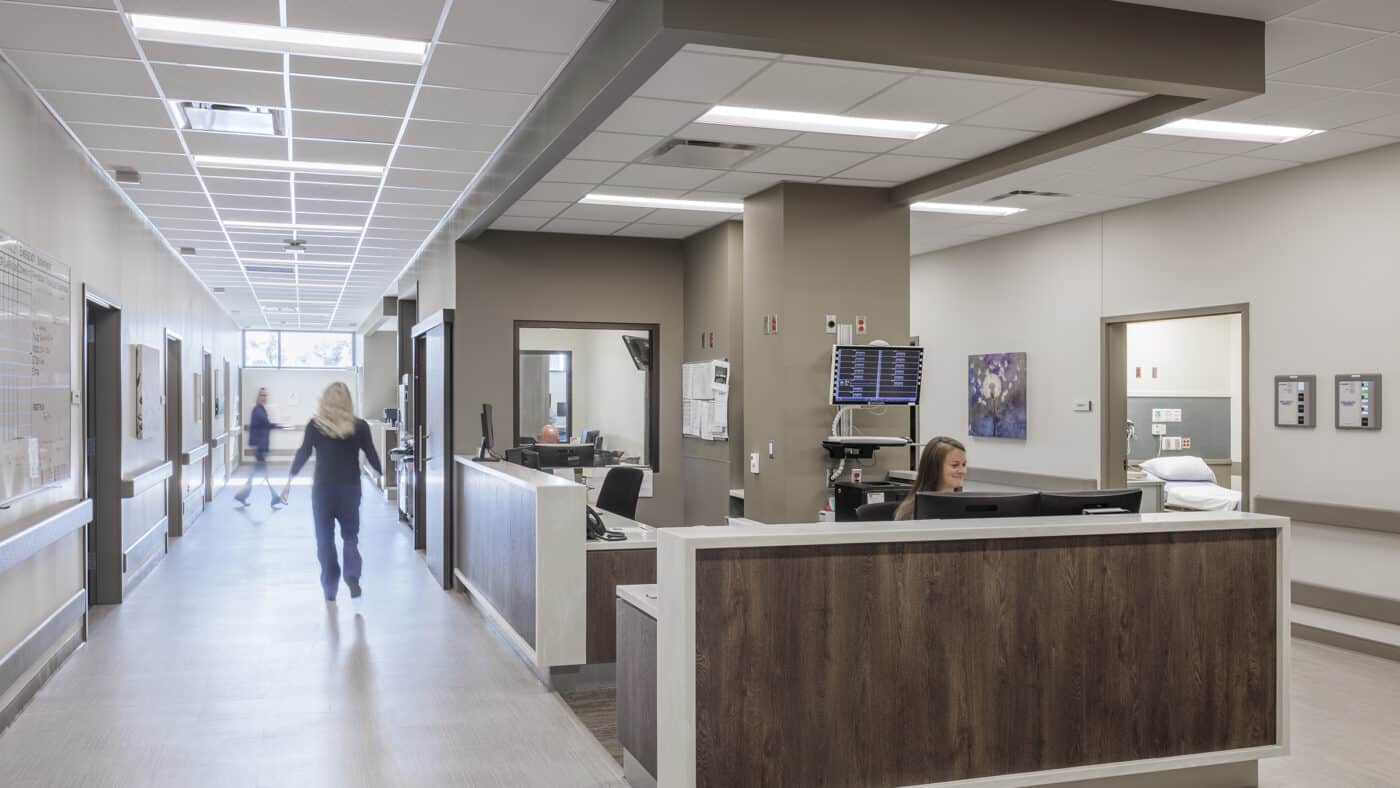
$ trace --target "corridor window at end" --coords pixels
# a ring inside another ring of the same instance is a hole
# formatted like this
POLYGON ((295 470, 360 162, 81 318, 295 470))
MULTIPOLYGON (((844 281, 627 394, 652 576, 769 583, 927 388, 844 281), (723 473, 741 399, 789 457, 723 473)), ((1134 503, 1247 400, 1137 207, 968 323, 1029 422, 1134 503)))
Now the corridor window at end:
POLYGON ((275 368, 326 368, 343 369, 352 368, 355 363, 355 336, 349 332, 282 331, 244 331, 244 367, 275 368))

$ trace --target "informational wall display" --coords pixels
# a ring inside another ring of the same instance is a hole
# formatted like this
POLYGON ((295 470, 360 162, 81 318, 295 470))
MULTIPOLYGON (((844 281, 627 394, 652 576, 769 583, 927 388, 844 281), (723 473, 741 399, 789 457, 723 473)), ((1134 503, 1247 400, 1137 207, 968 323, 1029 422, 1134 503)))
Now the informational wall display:
POLYGON ((1354 373, 1337 375, 1335 381, 1336 389, 1335 408, 1336 428, 1344 430, 1367 430, 1376 431, 1381 429, 1381 374, 1354 373))
POLYGON ((923 348, 914 346, 860 345, 834 345, 832 355, 831 394, 830 401, 831 405, 862 405, 871 404, 918 405, 922 374, 923 348))
POLYGON ((70 432, 71 366, 70 278, 67 266, 44 257, 15 238, 0 231, 0 504, 70 478, 71 436, 70 432))
POLYGON ((1318 392, 1315 375, 1282 375, 1275 377, 1276 398, 1275 403, 1275 426, 1311 428, 1315 427, 1315 411, 1318 392))
POLYGON ((133 348, 134 354, 135 402, 136 408, 134 430, 136 439, 158 438, 163 432, 162 394, 163 386, 163 379, 161 371, 161 354, 157 348, 136 344, 133 348))
POLYGON ((710 361, 683 364, 683 436, 712 440, 728 440, 728 426, 729 361, 721 359, 710 361))

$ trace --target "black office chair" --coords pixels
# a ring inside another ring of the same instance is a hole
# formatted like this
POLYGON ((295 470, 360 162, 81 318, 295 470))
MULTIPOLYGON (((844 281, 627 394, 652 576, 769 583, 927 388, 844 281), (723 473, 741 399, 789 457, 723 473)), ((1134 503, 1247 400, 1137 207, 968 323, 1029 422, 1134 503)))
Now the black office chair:
POLYGON ((893 521, 900 502, 894 502, 868 503, 856 507, 856 514, 859 521, 866 522, 893 521))
POLYGON ((635 519, 637 503, 644 475, 642 469, 633 467, 614 467, 608 473, 599 492, 596 507, 630 519, 635 519))

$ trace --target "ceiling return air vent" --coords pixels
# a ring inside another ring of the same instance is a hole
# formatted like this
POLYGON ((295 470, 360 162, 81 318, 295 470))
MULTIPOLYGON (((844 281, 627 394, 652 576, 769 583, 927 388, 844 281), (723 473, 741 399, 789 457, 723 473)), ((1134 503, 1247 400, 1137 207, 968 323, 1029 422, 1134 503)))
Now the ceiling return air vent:
POLYGON ((290 264, 286 265, 270 265, 244 264, 244 270, 248 273, 273 274, 286 274, 290 273, 292 269, 290 264))
POLYGON ((643 162, 647 163, 674 166, 717 169, 729 169, 746 159, 764 149, 760 146, 702 140, 671 138, 659 144, 643 162))
POLYGON ((282 110, 265 107, 235 104, 188 101, 171 101, 170 105, 175 121, 182 128, 187 130, 274 136, 281 136, 284 128, 282 110))

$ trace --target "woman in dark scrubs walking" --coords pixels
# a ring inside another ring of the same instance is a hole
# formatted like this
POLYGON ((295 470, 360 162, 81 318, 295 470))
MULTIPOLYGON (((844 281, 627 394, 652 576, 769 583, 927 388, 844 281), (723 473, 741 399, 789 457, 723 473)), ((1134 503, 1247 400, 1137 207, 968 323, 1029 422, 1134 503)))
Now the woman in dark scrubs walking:
POLYGON ((358 548, 359 512, 361 493, 358 454, 363 451, 376 473, 382 472, 368 423, 355 417, 350 391, 344 383, 333 383, 323 392, 316 416, 306 425, 303 443, 295 457, 282 497, 285 502, 290 492, 291 482, 314 452, 316 458, 312 489, 312 505, 322 584, 326 600, 332 602, 336 599, 342 570, 337 560, 334 532, 336 521, 340 523, 344 562, 344 577, 352 598, 360 597, 362 560, 358 548))

